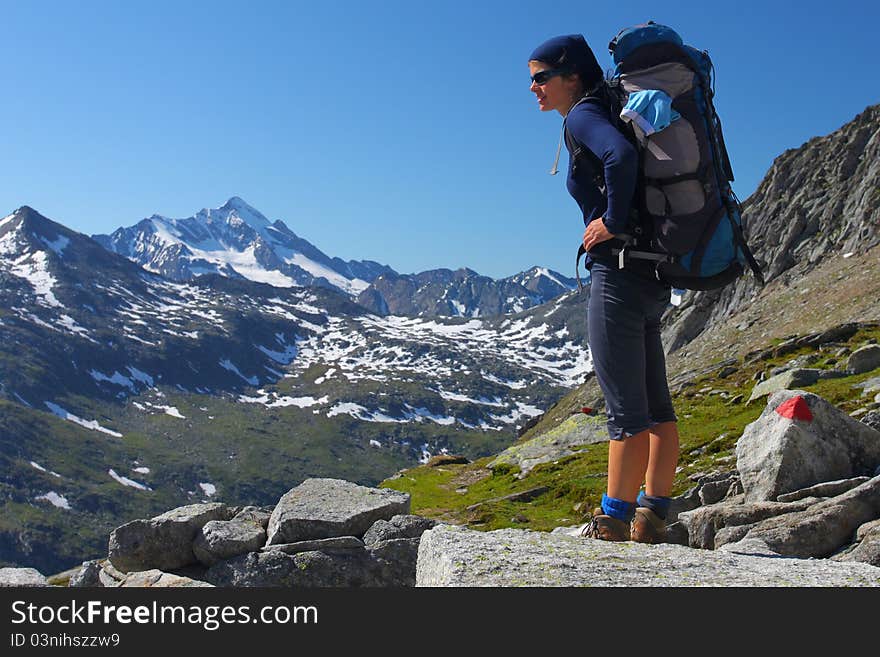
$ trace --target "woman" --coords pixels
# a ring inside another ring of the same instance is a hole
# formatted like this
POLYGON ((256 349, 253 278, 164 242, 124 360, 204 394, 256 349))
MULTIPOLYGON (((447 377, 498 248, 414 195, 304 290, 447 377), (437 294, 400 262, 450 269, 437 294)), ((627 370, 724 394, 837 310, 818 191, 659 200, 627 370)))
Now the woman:
POLYGON ((567 188, 581 210, 586 227, 583 237, 591 279, 588 307, 588 339, 596 376, 606 400, 607 427, 610 435, 607 490, 582 535, 614 541, 664 542, 666 532, 665 521, 679 453, 679 437, 666 376, 665 360, 660 333, 660 319, 670 300, 670 287, 655 280, 650 262, 631 260, 620 270, 611 249, 623 246, 635 193, 638 159, 636 150, 612 123, 607 105, 595 98, 583 98, 591 91, 600 91, 605 82, 596 58, 581 34, 551 38, 533 51, 528 61, 534 92, 541 111, 559 111, 575 146, 589 149, 602 164, 605 184, 603 192, 589 166, 569 166, 567 188))

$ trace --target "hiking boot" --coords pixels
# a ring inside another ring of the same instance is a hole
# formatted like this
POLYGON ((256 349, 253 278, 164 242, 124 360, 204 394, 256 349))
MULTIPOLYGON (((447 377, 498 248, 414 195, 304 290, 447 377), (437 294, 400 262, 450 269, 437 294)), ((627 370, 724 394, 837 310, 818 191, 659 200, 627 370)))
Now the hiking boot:
POLYGON ((605 514, 601 508, 596 508, 589 523, 582 529, 581 536, 600 540, 611 541, 627 541, 631 540, 630 525, 623 521, 605 514))
POLYGON ((666 540, 666 525, 665 520, 656 515, 651 509, 644 507, 636 507, 635 514, 631 526, 631 537, 633 541, 642 543, 655 544, 664 543, 666 540))

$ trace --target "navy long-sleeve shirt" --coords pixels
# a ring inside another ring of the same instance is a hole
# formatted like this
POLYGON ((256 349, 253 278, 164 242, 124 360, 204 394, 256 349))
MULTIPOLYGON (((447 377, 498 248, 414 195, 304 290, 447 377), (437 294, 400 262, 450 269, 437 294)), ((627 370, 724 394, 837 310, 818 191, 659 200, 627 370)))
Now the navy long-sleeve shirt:
MULTIPOLYGON (((566 126, 572 138, 580 145, 591 150, 603 164, 607 198, 596 184, 591 165, 579 162, 573 174, 573 159, 570 155, 567 183, 568 190, 579 206, 585 225, 596 219, 603 218, 607 230, 614 234, 626 233, 636 184, 638 156, 634 147, 611 122, 607 109, 596 101, 588 100, 577 104, 566 116, 566 126)), ((621 241, 614 239, 596 245, 587 256, 587 267, 591 259, 611 257, 611 247, 620 247, 621 241)))

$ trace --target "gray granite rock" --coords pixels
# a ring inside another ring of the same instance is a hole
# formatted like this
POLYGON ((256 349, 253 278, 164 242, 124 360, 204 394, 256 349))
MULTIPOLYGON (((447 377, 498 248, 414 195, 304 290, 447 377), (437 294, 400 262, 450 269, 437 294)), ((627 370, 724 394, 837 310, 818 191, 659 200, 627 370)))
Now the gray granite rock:
POLYGON ((676 544, 685 546, 689 545, 689 536, 687 528, 682 522, 677 521, 667 524, 667 531, 666 542, 672 544, 676 544))
POLYGON ((378 520, 370 527, 364 535, 364 541, 365 545, 371 545, 380 541, 403 538, 419 538, 423 532, 436 526, 437 522, 432 519, 416 515, 395 515, 390 521, 378 520))
POLYGON ((818 501, 815 497, 790 503, 770 502, 743 503, 727 501, 701 507, 679 514, 678 520, 687 527, 690 547, 712 550, 716 547, 715 541, 716 533, 725 528, 744 525, 750 525, 770 517, 802 511, 818 501))
POLYGON ((739 477, 736 471, 728 474, 724 477, 706 482, 699 486, 698 493, 700 500, 703 505, 708 505, 713 504, 722 500, 726 497, 731 487, 739 481, 739 477))
POLYGON ((205 576, 206 580, 220 587, 295 587, 299 588, 320 587, 377 587, 386 585, 382 575, 382 568, 366 549, 328 552, 311 551, 288 554, 279 550, 270 550, 250 553, 216 564, 209 569, 205 576))
POLYGON ((689 489, 684 493, 676 497, 672 498, 667 516, 667 523, 671 524, 676 522, 680 513, 692 510, 699 507, 702 503, 699 494, 699 484, 689 489))
POLYGON ((0 569, 0 587, 45 587, 49 586, 46 577, 37 570, 33 568, 4 567, 0 569))
POLYGON ((383 582, 382 586, 397 587, 410 587, 415 586, 415 581, 417 561, 420 538, 394 538, 373 543, 368 549, 374 564, 374 574, 383 582))
POLYGON ((752 391, 747 403, 781 390, 792 389, 811 385, 815 383, 819 380, 820 370, 816 369, 793 369, 769 378, 755 386, 752 391))
POLYGON ((843 378, 850 375, 846 372, 841 370, 833 369, 828 370, 821 370, 818 378, 821 380, 825 380, 839 378, 843 378))
POLYGON ((855 420, 817 395, 799 390, 783 390, 772 395, 760 417, 746 427, 736 446, 737 466, 745 493, 747 502, 774 500, 779 495, 824 482, 872 474, 880 461, 880 433, 855 420), (799 396, 810 412, 812 419, 808 420, 785 418, 776 411, 780 406, 799 396))
POLYGON ((271 510, 253 506, 245 506, 235 514, 232 519, 234 521, 247 521, 255 523, 266 529, 271 515, 271 510))
POLYGON ((871 411, 859 418, 860 422, 880 432, 880 411, 871 411))
POLYGON ((352 549, 363 550, 365 547, 364 541, 359 538, 352 536, 344 536, 330 538, 301 541, 292 543, 269 545, 262 548, 263 551, 279 551, 289 554, 293 554, 310 551, 318 551, 327 552, 352 549))
POLYGON ((164 572, 157 569, 146 570, 148 571, 132 572, 128 573, 123 580, 119 583, 119 587, 124 588, 180 588, 203 587, 212 587, 212 584, 202 581, 194 580, 190 578, 164 572))
POLYGON ((880 586, 880 569, 861 563, 840 563, 827 560, 808 560, 769 558, 718 551, 695 550, 676 544, 648 545, 631 542, 615 543, 574 537, 563 534, 510 529, 482 532, 456 526, 440 525, 423 534, 420 542, 416 573, 416 587, 452 586, 459 587, 612 587, 656 587, 752 586, 765 587, 788 586, 880 586))
POLYGON ((109 540, 109 558, 114 567, 123 572, 148 570, 154 568, 167 571, 197 562, 191 546, 198 532, 205 524, 213 520, 229 520, 234 510, 221 503, 206 503, 183 506, 147 520, 141 519, 130 522, 113 530, 109 540))
POLYGON ((874 566, 880 567, 880 526, 874 526, 872 530, 865 533, 856 546, 851 550, 840 556, 839 561, 856 561, 870 564, 874 566))
MULTIPOLYGON (((880 475, 840 495, 820 501, 801 511, 763 520, 750 529, 745 538, 763 542, 773 551, 781 555, 805 558, 826 558, 850 543, 857 529, 865 523, 880 517, 880 475)), ((790 504, 800 504, 804 500, 790 504)))
POLYGON ((862 476, 841 480, 825 482, 789 493, 785 493, 777 496, 777 501, 782 502, 790 502, 809 497, 833 497, 852 489, 868 480, 868 476, 862 476))
POLYGON ((855 541, 858 542, 864 539, 867 534, 877 528, 880 528, 880 518, 870 521, 861 525, 857 530, 855 536, 855 541))
POLYGON ((724 527, 718 530, 714 538, 714 546, 717 549, 724 545, 742 540, 755 523, 751 523, 743 525, 724 527))
POLYGON ((410 509, 410 495, 395 490, 365 487, 347 481, 335 479, 308 479, 284 495, 279 501, 271 515, 268 527, 268 544, 290 543, 305 540, 343 536, 362 536, 374 522, 380 519, 389 519, 398 514, 408 514, 410 509))
POLYGON ((91 560, 83 562, 78 572, 71 576, 68 585, 70 587, 103 587, 98 574, 101 572, 101 560, 91 560))
POLYGON ((237 515, 234 520, 224 521, 209 521, 197 533, 192 546, 193 552, 198 561, 205 565, 210 566, 219 561, 248 552, 258 550, 265 544, 267 537, 266 531, 262 525, 249 519, 248 514, 241 518, 237 515))
POLYGON ((880 367, 880 346, 873 344, 859 348, 848 357, 846 368, 847 372, 851 374, 860 374, 880 367))

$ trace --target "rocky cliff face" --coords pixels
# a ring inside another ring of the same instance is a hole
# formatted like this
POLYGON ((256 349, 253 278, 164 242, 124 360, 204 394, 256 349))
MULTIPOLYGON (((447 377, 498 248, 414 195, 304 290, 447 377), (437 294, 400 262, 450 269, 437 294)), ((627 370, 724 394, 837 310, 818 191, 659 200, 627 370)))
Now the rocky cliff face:
MULTIPOLYGON (((749 246, 762 265, 767 283, 781 277, 785 280, 802 277, 828 258, 845 258, 852 254, 862 254, 880 243, 880 104, 867 108, 852 121, 829 135, 812 139, 799 148, 787 151, 778 157, 758 189, 744 204, 744 218, 749 246)), ((678 307, 671 308, 664 322, 664 343, 668 352, 676 351, 706 329, 722 322, 747 305, 759 291, 755 278, 748 273, 734 284, 719 291, 701 293, 689 292, 678 307)))

